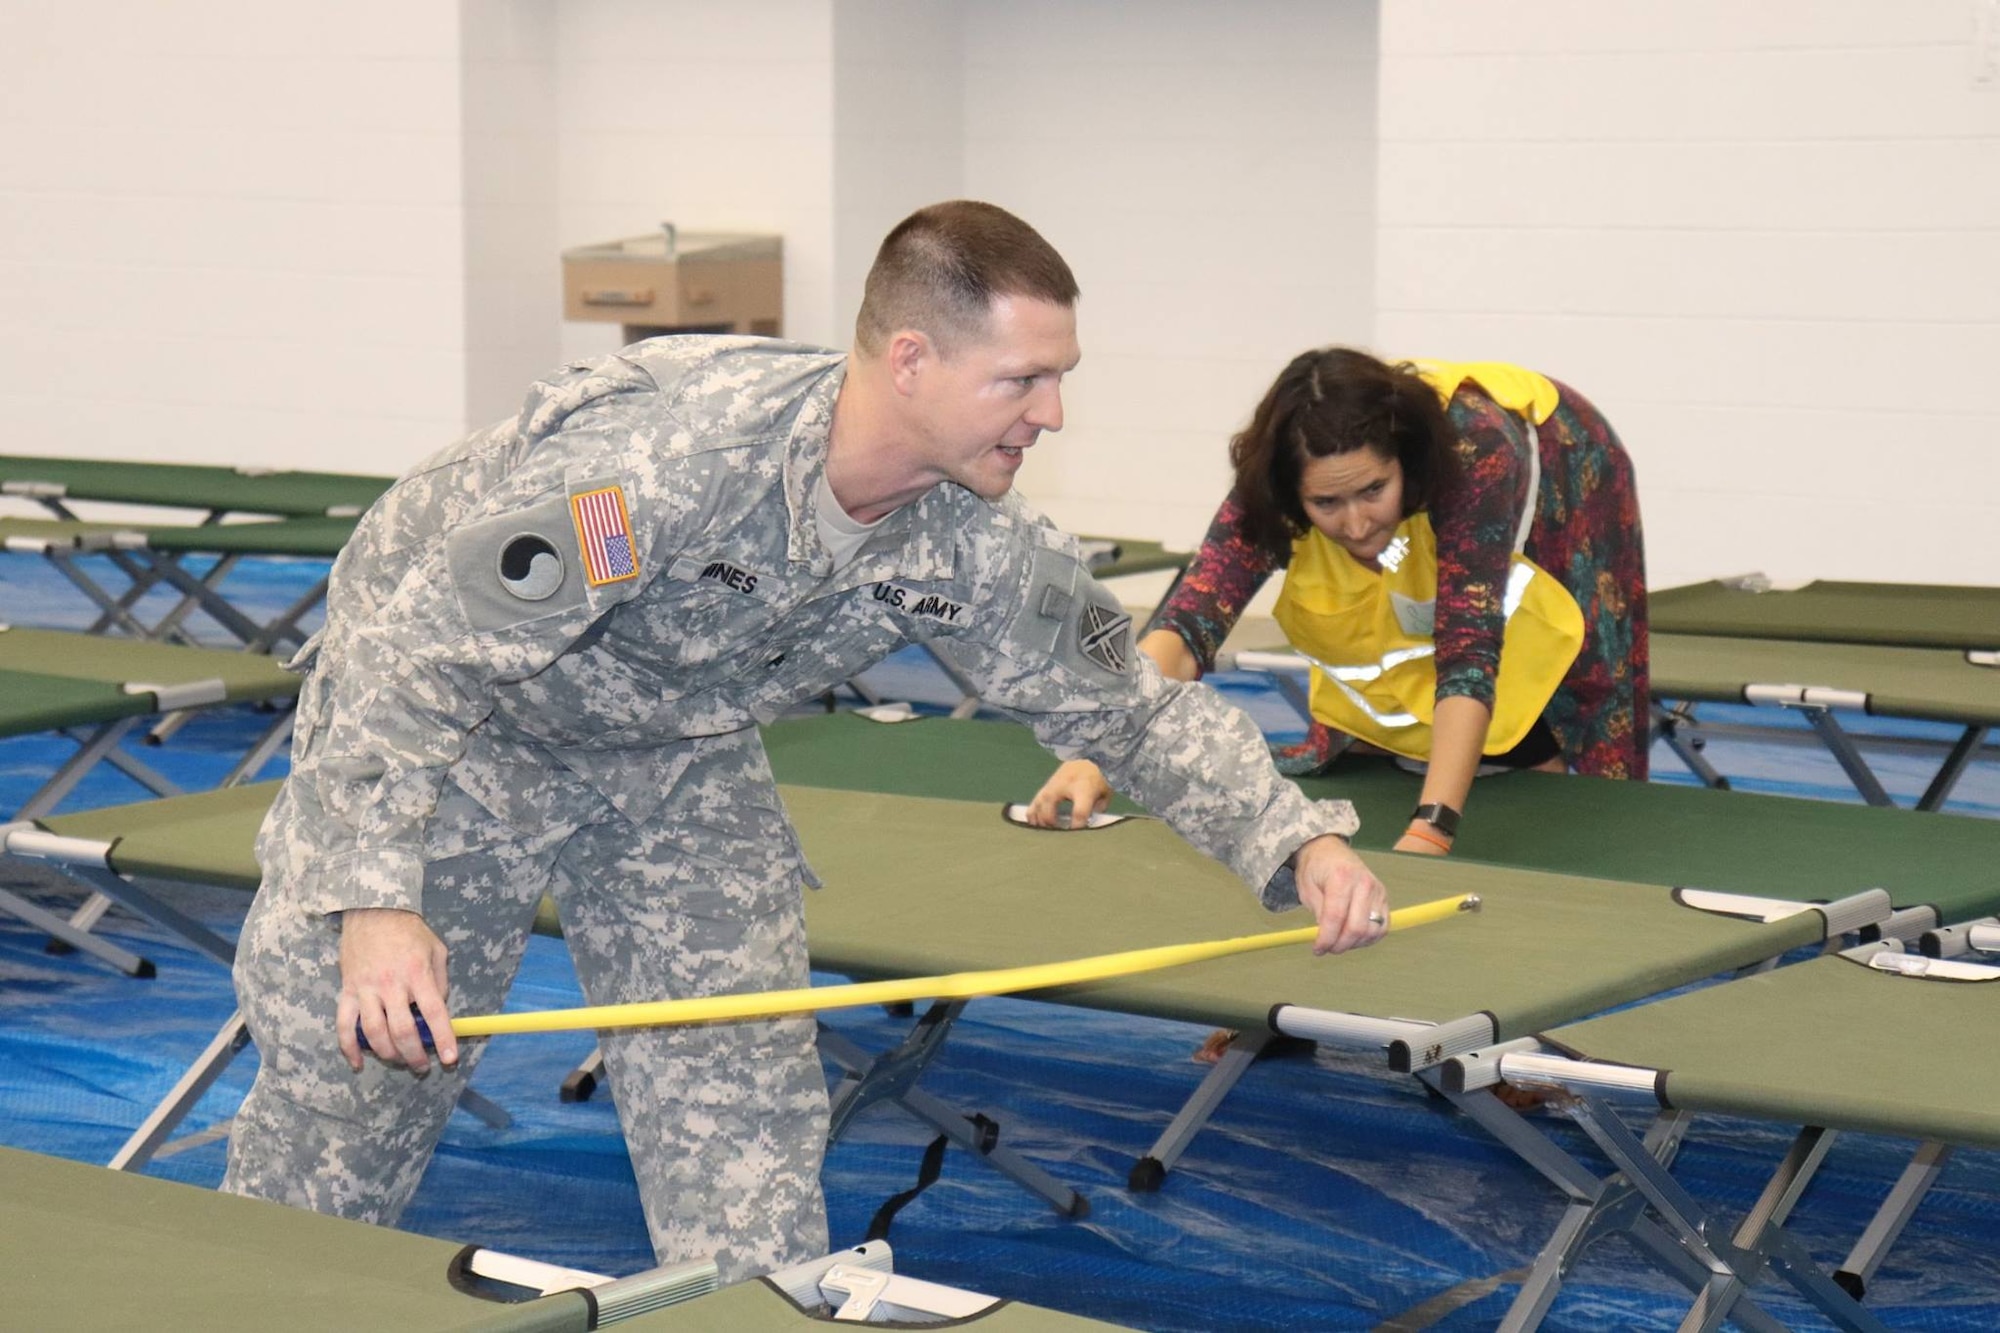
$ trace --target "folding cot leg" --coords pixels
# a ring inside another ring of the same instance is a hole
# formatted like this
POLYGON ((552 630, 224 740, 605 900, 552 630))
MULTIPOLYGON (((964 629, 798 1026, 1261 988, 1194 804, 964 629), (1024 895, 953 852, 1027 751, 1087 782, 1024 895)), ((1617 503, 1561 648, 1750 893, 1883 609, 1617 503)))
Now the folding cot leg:
POLYGON ((1917 802, 1916 809, 1930 811, 1940 810, 1953 789, 1985 741, 1989 728, 1975 725, 1966 727, 1941 767, 1917 802))
POLYGON ((1719 1327, 1724 1316, 1745 1321, 1739 1305, 1755 1305, 1746 1284, 1755 1279, 1767 1257, 1789 1282, 1840 1326, 1862 1333, 1886 1333, 1881 1322, 1842 1293, 1783 1231, 1781 1224, 1830 1143, 1830 1137, 1799 1135, 1794 1152, 1737 1234, 1755 1241, 1755 1249, 1709 1237, 1712 1219, 1599 1099, 1582 1095, 1571 1108, 1577 1122, 1654 1209, 1676 1240, 1710 1275, 1681 1327, 1685 1330, 1719 1327))
POLYGON ((965 1007, 965 1001, 934 1002, 912 1032, 895 1048, 872 1057, 854 1042, 821 1024, 818 1030, 820 1050, 847 1072, 832 1098, 828 1142, 836 1142, 858 1113, 879 1101, 889 1100, 962 1147, 986 1159, 998 1170, 1066 1216, 1080 1218, 1090 1213, 1087 1199, 998 1141, 996 1126, 989 1120, 967 1116, 913 1085, 941 1049, 952 1022, 965 1007))
MULTIPOLYGON (((108 1163, 112 1170, 140 1171, 156 1156, 175 1129, 250 1042, 248 1027, 239 1010, 228 1018, 214 1038, 108 1163)), ((505 1129, 513 1122, 506 1111, 469 1087, 461 1091, 457 1108, 466 1110, 491 1128, 505 1129)))
POLYGON ((1730 787, 1728 780, 1715 769, 1702 752, 1705 743, 1696 730, 1697 722, 1692 705, 1682 703, 1671 710, 1655 701, 1651 723, 1654 737, 1665 741, 1669 748, 1697 777, 1707 787, 1726 790, 1730 787))
POLYGON ((111 1170, 143 1170, 172 1132, 249 1042, 249 1033, 240 1011, 231 1015, 211 1042, 108 1163, 111 1170))
POLYGON ((16 820, 34 820, 59 805, 90 770, 114 750, 136 723, 136 719, 126 718, 103 725, 84 739, 66 730, 64 734, 79 745, 77 753, 64 762, 12 817, 16 820))
MULTIPOLYGON (((156 770, 117 748, 117 742, 137 723, 134 718, 115 725, 116 732, 107 745, 100 747, 101 733, 87 742, 79 742, 81 748, 73 763, 79 762, 94 754, 158 796, 172 796, 184 794, 181 788, 156 770)), ((92 764, 85 764, 58 788, 53 778, 21 812, 22 817, 35 818, 58 804, 92 764)), ((103 916, 111 901, 99 890, 90 894, 85 901, 67 920, 75 931, 90 932, 103 916)), ((45 947, 49 953, 66 953, 74 943, 68 936, 51 938, 45 947)), ((64 735, 77 739, 65 730, 64 735)))
POLYGON ((66 867, 66 873, 103 896, 161 927, 227 968, 232 967, 235 957, 234 945, 202 924, 112 871, 83 866, 66 867))
POLYGON ((84 903, 68 919, 69 925, 78 930, 88 932, 93 930, 112 904, 112 900, 100 891, 92 890, 84 903))
MULTIPOLYGON (((237 786, 260 770, 270 757, 288 738, 293 718, 288 712, 275 721, 245 756, 216 787, 222 789, 237 786)), ((93 929, 110 905, 110 899, 101 889, 91 893, 84 903, 68 919, 74 929, 87 932, 93 929)), ((113 760, 132 764, 157 779, 158 786, 137 772, 126 771, 162 796, 180 794, 179 788, 129 756, 115 750, 110 753, 113 760)))
POLYGON ((148 764, 121 750, 114 748, 105 753, 103 760, 158 796, 173 796, 185 794, 183 789, 148 764))
POLYGON ((244 756, 218 784, 218 789, 234 787, 255 777, 276 752, 288 745, 296 718, 292 709, 285 706, 271 725, 247 751, 244 756))
POLYGON ((900 1044, 872 1058, 857 1045, 820 1023, 817 1030, 820 1049, 840 1064, 847 1075, 831 1097, 828 1142, 837 1141, 853 1118, 879 1100, 896 1100, 916 1082, 941 1049, 951 1027, 966 1006, 967 1001, 935 1001, 900 1044))
MULTIPOLYGON (((1640 1252, 1692 1291, 1701 1291, 1714 1275, 1645 1211, 1647 1200, 1622 1178, 1600 1178, 1480 1086, 1461 1091, 1445 1084, 1436 1068, 1419 1074, 1425 1082, 1564 1193, 1572 1201, 1560 1225, 1544 1245, 1500 1327, 1513 1333, 1537 1328, 1560 1293, 1566 1275, 1583 1251, 1608 1234, 1623 1234, 1640 1252)), ((1661 1112, 1638 1147, 1654 1162, 1670 1163, 1678 1151, 1689 1117, 1677 1112, 1661 1112)), ((1784 1326, 1753 1304, 1735 1313, 1736 1320, 1755 1333, 1778 1333, 1784 1326)))
POLYGON ((122 597, 114 598, 75 564, 66 554, 49 548, 44 553, 51 563, 75 586, 97 605, 100 611, 99 617, 85 632, 95 634, 116 626, 142 640, 155 637, 130 609, 151 585, 151 580, 145 580, 143 570, 115 552, 104 552, 114 565, 132 581, 132 585, 122 597))
POLYGON ((1822 706, 1806 705, 1801 710, 1867 804, 1880 807, 1893 807, 1894 803, 1852 741, 1828 709, 1822 706))
POLYGON ((129 976, 152 979, 156 974, 155 965, 83 930, 78 930, 60 916, 47 912, 4 889, 0 889, 0 911, 22 919, 71 949, 91 954, 129 976))
POLYGON ((1851 1294, 1821 1271, 1810 1255, 1784 1229, 1783 1224, 1816 1173, 1837 1132, 1820 1127, 1806 1127, 1796 1135, 1786 1156, 1732 1240, 1739 1257, 1732 1262, 1738 1277, 1714 1293, 1710 1309, 1704 1311, 1705 1295, 1683 1322, 1682 1329, 1715 1329, 1729 1313, 1729 1305, 1756 1276, 1756 1269, 1763 1261, 1839 1327, 1858 1330, 1880 1330, 1886 1326, 1855 1301, 1851 1294))
POLYGON ((1737 1253, 1731 1261, 1732 1275, 1726 1282, 1702 1292, 1682 1322, 1682 1330, 1708 1332, 1720 1327, 1733 1305, 1761 1275, 1771 1245, 1834 1141, 1834 1133, 1808 1128, 1795 1137, 1782 1162, 1730 1240, 1737 1253))
POLYGON ((255 640, 261 628, 214 591, 208 580, 215 580, 241 557, 230 555, 220 560, 205 581, 189 573, 173 560, 161 560, 156 567, 161 579, 188 596, 197 600, 202 611, 220 624, 241 642, 248 643, 255 640))
POLYGON ((462 1089, 457 1101, 457 1109, 467 1112, 491 1129, 502 1130, 509 1128, 513 1123, 510 1113, 494 1101, 468 1086, 462 1089))
POLYGON ((242 562, 239 554, 227 554, 219 559, 206 576, 197 577, 186 573, 176 559, 162 558, 163 565, 172 565, 173 574, 162 568, 161 577, 185 591, 182 600, 155 629, 178 631, 180 624, 198 607, 220 622, 242 641, 244 651, 261 653, 286 640, 302 644, 306 636, 297 628, 297 622, 324 598, 330 580, 324 577, 283 612, 261 627, 235 608, 217 591, 222 580, 242 562))
POLYGON ((1137 1192, 1158 1191, 1165 1177, 1228 1094, 1274 1037, 1268 1032, 1239 1031, 1215 1065, 1145 1155, 1135 1164, 1128 1177, 1128 1188, 1137 1192))
MULTIPOLYGON (((219 597, 213 589, 240 561, 240 555, 226 554, 219 557, 206 576, 187 575, 199 585, 200 592, 183 589, 182 599, 155 626, 156 633, 180 633, 180 627, 195 609, 205 606, 210 597, 219 597)), ((178 555, 154 555, 155 565, 161 579, 172 581, 167 569, 183 570, 178 555)))
POLYGON ((562 1083, 559 1094, 560 1100, 565 1103, 581 1103, 591 1098, 600 1082, 603 1069, 603 1057, 601 1047, 594 1047, 590 1054, 572 1070, 562 1083))
POLYGON ((1897 1182, 1832 1280, 1857 1301, 1862 1300, 1877 1268, 1897 1241, 1918 1205, 1934 1185, 1954 1152, 1950 1145, 1934 1140, 1921 1144, 1897 1182))

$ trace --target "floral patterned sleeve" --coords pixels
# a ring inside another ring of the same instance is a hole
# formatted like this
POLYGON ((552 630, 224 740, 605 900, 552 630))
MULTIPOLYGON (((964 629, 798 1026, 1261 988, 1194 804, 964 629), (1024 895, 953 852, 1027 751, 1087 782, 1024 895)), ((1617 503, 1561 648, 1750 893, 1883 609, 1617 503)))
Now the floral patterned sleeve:
POLYGON ((1196 658, 1202 675, 1212 670, 1218 651, 1246 605, 1280 563, 1274 556, 1247 540, 1242 529, 1243 511, 1233 492, 1220 506, 1199 549, 1173 593, 1147 629, 1170 629, 1182 638, 1196 658))
POLYGON ((1462 695, 1492 705, 1504 626, 1503 601, 1510 561, 1527 497, 1529 435, 1522 421, 1495 403, 1472 382, 1461 384, 1446 412, 1456 430, 1461 475, 1455 493, 1431 514, 1438 545, 1438 590, 1435 627, 1437 699, 1462 695))

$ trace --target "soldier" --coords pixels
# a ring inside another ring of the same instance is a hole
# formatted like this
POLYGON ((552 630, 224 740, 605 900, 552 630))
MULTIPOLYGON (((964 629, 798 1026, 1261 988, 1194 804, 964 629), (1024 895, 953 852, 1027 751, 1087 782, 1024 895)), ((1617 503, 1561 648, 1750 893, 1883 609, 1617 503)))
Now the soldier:
MULTIPOLYGON (((1384 890, 1344 843, 1358 821, 1346 802, 1311 803, 1275 773, 1255 727, 1206 688, 1166 681, 1132 645, 1130 619, 1081 567, 1076 546, 1009 491, 1025 450, 1062 423, 1060 381, 1077 363, 1074 277, 1040 235, 1000 208, 963 201, 922 209, 888 235, 869 277, 852 355, 755 338, 669 337, 567 368, 533 388, 519 417, 479 432, 420 465, 370 511, 335 567, 324 629, 306 649, 291 773, 257 841, 264 880, 239 942, 236 986, 263 1063, 233 1132, 224 1189, 385 1224, 398 1217, 478 1056, 450 1037, 448 1004, 476 1013, 501 1007, 544 889, 556 896, 583 990, 592 1005, 808 985, 801 885, 815 883, 786 819, 755 727, 912 642, 931 642, 964 670, 988 703, 1021 717, 1059 754, 1088 755, 1201 849, 1229 864, 1274 910, 1302 901, 1318 915, 1320 952, 1372 943, 1384 928, 1384 890), (438 1038, 434 1064, 418 1039, 413 1006, 438 1038)), ((727 1280, 822 1254, 828 1242, 819 1179, 828 1103, 809 1018, 619 1032, 602 1043, 656 1251, 663 1262, 716 1255, 727 1280)))

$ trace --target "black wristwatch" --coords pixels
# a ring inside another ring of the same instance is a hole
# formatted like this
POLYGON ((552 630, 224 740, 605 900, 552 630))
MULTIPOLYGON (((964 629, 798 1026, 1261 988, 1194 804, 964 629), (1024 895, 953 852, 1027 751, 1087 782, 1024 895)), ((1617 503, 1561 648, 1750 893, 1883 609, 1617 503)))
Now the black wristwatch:
POLYGON ((1428 823, 1447 838, 1455 838, 1460 822, 1461 816, 1459 811, 1443 803, 1426 803, 1417 805, 1412 815, 1412 821, 1428 823))

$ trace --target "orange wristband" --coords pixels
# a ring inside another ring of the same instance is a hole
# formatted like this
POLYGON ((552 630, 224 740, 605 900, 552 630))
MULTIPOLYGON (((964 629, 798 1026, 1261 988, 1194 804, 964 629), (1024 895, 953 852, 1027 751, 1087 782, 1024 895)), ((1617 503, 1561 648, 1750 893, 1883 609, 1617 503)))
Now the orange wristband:
POLYGON ((1426 827, 1413 822, 1406 830, 1406 836, 1414 836, 1437 847, 1442 851, 1449 852, 1452 847, 1452 843, 1426 827))

